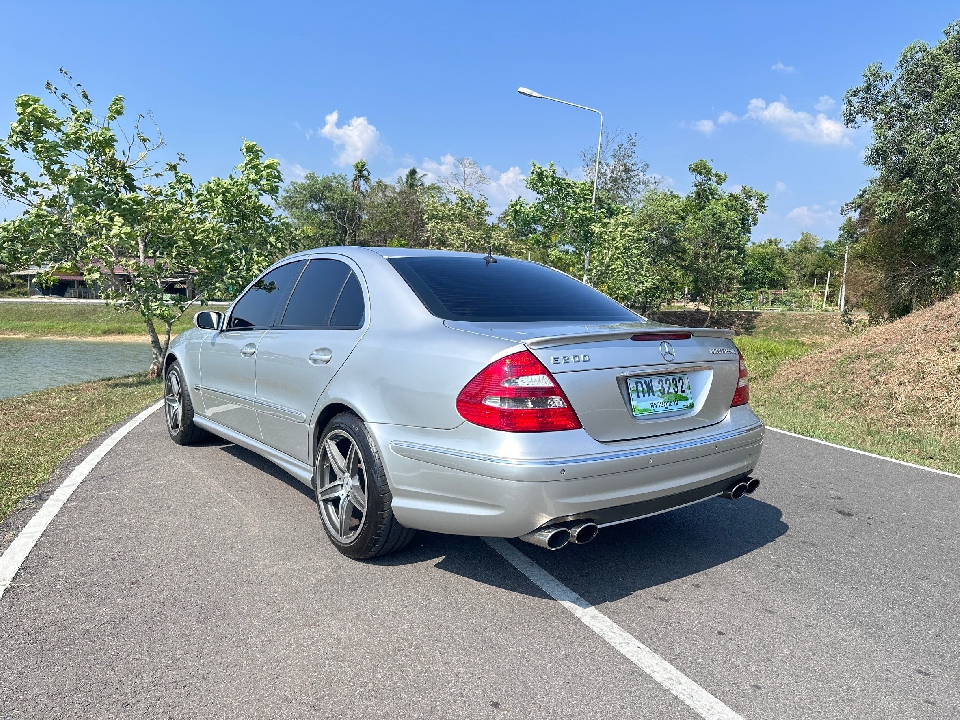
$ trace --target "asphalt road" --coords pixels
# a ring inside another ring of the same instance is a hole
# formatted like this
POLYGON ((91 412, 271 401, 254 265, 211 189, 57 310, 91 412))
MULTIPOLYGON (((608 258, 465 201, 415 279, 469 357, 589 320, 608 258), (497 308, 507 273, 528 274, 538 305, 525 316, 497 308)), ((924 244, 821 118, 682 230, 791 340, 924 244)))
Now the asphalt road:
MULTIPOLYGON (((0 602, 0 717, 300 718, 697 718, 695 714, 535 586, 482 540, 421 533, 408 551, 372 563, 359 563, 342 558, 325 540, 312 497, 293 479, 243 448, 220 442, 182 449, 168 441, 159 411, 125 437, 81 485, 44 534, 0 602)), ((755 495, 736 502, 717 499, 641 521, 605 529, 592 544, 551 553, 516 541, 517 548, 744 718, 960 718, 960 599, 957 479, 769 432, 759 470, 762 486, 755 495)), ((0 525, 0 550, 15 534, 27 511, 0 525)))

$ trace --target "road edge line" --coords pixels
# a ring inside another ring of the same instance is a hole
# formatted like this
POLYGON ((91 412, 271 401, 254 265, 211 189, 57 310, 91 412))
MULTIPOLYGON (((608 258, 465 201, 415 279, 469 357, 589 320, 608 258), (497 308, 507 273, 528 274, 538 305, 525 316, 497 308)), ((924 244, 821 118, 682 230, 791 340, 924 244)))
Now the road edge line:
POLYGON ((530 580, 654 680, 706 720, 744 720, 741 716, 607 617, 503 538, 483 538, 488 545, 530 580))
POLYGON ((766 425, 766 429, 777 433, 806 440, 831 447, 874 458, 901 465, 937 474, 956 478, 960 478, 960 474, 957 474, 889 457, 833 443, 827 441, 772 427, 766 425))
POLYGON ((127 434, 163 405, 164 401, 160 400, 143 411, 107 438, 77 466, 51 495, 36 514, 24 527, 0 557, 0 598, 12 583, 16 574, 40 537, 78 486, 90 473, 110 450, 127 434))

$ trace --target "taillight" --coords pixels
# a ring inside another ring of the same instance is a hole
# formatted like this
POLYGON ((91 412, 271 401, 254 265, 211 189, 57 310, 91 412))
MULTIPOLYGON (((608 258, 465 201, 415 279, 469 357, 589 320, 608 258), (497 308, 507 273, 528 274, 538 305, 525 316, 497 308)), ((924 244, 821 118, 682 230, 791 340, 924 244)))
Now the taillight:
POLYGON ((468 421, 483 427, 511 432, 538 432, 579 429, 581 425, 566 396, 549 371, 530 351, 525 350, 504 357, 488 365, 466 385, 457 397, 456 406, 461 416, 468 421))
POLYGON ((749 401, 749 384, 747 367, 744 358, 738 349, 739 369, 739 375, 737 387, 731 403, 731 407, 735 407, 747 404, 749 401))

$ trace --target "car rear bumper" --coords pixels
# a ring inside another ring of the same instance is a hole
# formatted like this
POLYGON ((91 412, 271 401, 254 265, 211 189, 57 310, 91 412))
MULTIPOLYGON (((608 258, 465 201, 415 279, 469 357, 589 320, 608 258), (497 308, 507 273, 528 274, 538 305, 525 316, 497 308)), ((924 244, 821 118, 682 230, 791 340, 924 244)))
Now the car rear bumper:
POLYGON ((589 517, 601 525, 644 516, 705 499, 724 491, 726 481, 749 474, 758 462, 764 427, 748 407, 733 408, 722 422, 703 430, 625 443, 598 443, 581 431, 554 433, 562 442, 540 442, 540 438, 497 433, 486 444, 496 448, 496 453, 482 453, 483 440, 472 426, 462 431, 435 431, 391 425, 369 425, 378 443, 393 493, 393 510, 398 520, 408 527, 453 534, 510 537, 521 536, 555 520, 589 517), (546 450, 541 457, 534 451, 539 443, 546 450), (555 453, 560 446, 569 452, 555 453))

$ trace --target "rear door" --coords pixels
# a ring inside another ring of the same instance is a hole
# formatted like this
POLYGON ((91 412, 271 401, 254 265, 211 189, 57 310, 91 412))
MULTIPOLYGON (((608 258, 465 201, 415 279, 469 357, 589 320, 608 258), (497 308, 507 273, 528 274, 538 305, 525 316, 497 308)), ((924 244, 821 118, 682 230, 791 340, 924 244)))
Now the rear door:
POLYGON ((363 334, 366 316, 364 294, 359 278, 350 265, 335 258, 312 259, 303 272, 284 311, 279 315, 274 327, 264 334, 258 346, 256 404, 263 441, 275 449, 304 462, 309 462, 310 430, 309 423, 318 400, 327 385, 343 364, 363 334))
POLYGON ((285 302, 303 266, 303 260, 275 268, 252 284, 234 306, 222 332, 211 332, 201 347, 200 357, 201 395, 206 416, 222 425, 255 439, 260 439, 260 431, 255 408, 256 380, 256 354, 261 337, 271 325, 278 310, 285 302))

